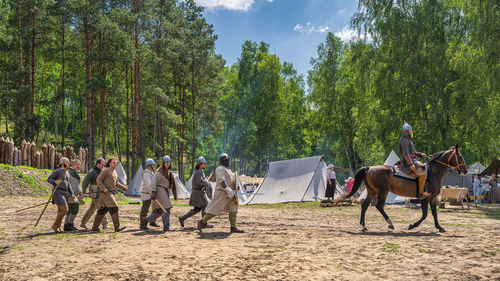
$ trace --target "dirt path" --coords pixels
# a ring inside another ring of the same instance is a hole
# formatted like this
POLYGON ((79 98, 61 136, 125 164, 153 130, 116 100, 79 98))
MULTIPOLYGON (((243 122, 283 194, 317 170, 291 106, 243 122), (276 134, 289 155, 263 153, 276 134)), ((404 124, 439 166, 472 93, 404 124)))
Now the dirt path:
MULTIPOLYGON (((128 228, 122 234, 109 231, 99 233, 79 232, 54 235, 49 228, 55 216, 55 207, 50 205, 37 230, 32 227, 41 208, 25 211, 23 215, 15 214, 14 210, 44 201, 40 198, 2 197, 0 204, 0 280, 248 280, 483 280, 500 280, 500 207, 484 206, 482 210, 463 211, 456 209, 439 210, 440 219, 447 232, 443 234, 436 232, 430 217, 415 231, 406 231, 408 224, 420 218, 420 210, 412 210, 396 206, 387 207, 387 211, 397 230, 389 232, 380 214, 372 206, 367 212, 368 233, 361 233, 358 224, 360 207, 327 208, 303 207, 285 204, 282 208, 270 207, 242 207, 238 216, 239 226, 247 233, 228 235, 228 216, 213 219, 214 227, 201 234, 194 230, 195 219, 187 220, 185 229, 180 229, 177 217, 187 211, 189 207, 175 206, 171 220, 175 231, 164 233, 153 230, 141 232, 138 228, 139 205, 120 205, 121 222, 128 228)), ((76 221, 81 219, 81 212, 76 221)))

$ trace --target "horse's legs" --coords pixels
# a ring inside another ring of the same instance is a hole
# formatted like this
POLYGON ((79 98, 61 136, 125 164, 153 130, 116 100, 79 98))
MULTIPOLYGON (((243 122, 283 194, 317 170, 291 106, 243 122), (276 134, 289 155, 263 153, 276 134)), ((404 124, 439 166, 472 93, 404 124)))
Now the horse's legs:
POLYGON ((376 207, 382 215, 388 224, 389 229, 394 229, 394 227, 391 220, 384 210, 385 203, 387 196, 387 194, 384 195, 386 196, 379 195, 376 207))
POLYGON ((434 197, 434 199, 430 201, 430 205, 432 213, 434 220, 435 226, 439 231, 440 232, 446 232, 444 228, 440 226, 439 221, 438 223, 437 210, 437 201, 434 197))
POLYGON ((424 221, 427 216, 428 212, 428 209, 429 199, 427 198, 423 200, 421 200, 422 215, 421 219, 420 219, 415 223, 409 226, 409 230, 410 230, 417 227, 424 221))
POLYGON ((366 211, 370 205, 374 198, 377 194, 367 186, 367 196, 364 201, 362 205, 360 223, 362 227, 362 231, 367 231, 367 229, 365 225, 365 215, 366 211))

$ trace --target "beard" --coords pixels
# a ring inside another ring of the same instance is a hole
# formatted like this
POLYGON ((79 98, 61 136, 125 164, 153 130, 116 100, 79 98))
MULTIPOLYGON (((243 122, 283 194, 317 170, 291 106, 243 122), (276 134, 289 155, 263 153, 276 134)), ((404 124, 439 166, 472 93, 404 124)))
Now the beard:
POLYGON ((230 159, 228 158, 224 158, 220 160, 220 164, 225 167, 228 168, 230 163, 230 159))

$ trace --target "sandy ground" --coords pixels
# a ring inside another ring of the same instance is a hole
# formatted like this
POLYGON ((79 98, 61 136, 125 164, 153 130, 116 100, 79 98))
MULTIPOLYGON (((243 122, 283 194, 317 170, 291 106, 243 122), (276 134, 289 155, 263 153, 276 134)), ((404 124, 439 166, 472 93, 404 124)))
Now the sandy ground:
MULTIPOLYGON (((421 211, 397 206, 387 207, 387 212, 394 222, 396 230, 390 232, 377 210, 371 206, 367 213, 368 233, 359 232, 359 206, 336 208, 319 208, 309 204, 289 204, 282 206, 241 207, 238 218, 239 227, 245 230, 244 234, 229 234, 227 215, 212 220, 214 227, 201 233, 195 230, 195 219, 188 220, 184 229, 180 228, 177 218, 190 208, 186 206, 175 206, 172 212, 172 225, 175 231, 164 233, 154 230, 142 231, 138 230, 138 214, 140 205, 120 205, 122 224, 128 227, 124 232, 115 233, 111 230, 99 233, 81 231, 54 235, 50 228, 57 209, 50 205, 38 228, 33 228, 41 207, 17 215, 14 210, 41 202, 46 199, 23 197, 1 197, 0 205, 0 280, 387 280, 500 280, 500 205, 491 205, 464 211, 456 208, 440 210, 440 220, 447 233, 437 233, 430 216, 417 230, 406 230, 409 223, 419 219, 421 211)), ((81 219, 81 212, 76 221, 81 219)))

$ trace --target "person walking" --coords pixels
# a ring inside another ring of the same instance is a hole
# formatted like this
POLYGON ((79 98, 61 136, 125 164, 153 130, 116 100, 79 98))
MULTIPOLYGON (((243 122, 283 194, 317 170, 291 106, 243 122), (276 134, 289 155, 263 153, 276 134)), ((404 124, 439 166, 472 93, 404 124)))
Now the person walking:
POLYGON ((170 213, 173 206, 170 200, 169 195, 171 190, 175 200, 177 200, 177 191, 173 174, 170 170, 171 168, 171 160, 169 156, 164 156, 162 159, 162 166, 155 172, 151 182, 151 198, 153 201, 152 207, 153 211, 146 219, 149 224, 161 216, 163 224, 163 231, 170 231, 170 213))
POLYGON ((227 154, 224 153, 220 155, 220 164, 216 169, 215 173, 216 177, 216 188, 212 199, 208 204, 205 210, 206 214, 198 223, 198 230, 201 232, 209 220, 223 213, 229 213, 230 229, 230 233, 243 233, 244 231, 237 228, 236 225, 238 209, 238 203, 236 198, 237 194, 237 190, 235 188, 237 179, 233 173, 229 168, 230 160, 227 154))
MULTIPOLYGON (((155 169, 155 165, 156 165, 154 160, 149 157, 146 161, 146 166, 143 172, 142 176, 143 180, 141 185, 140 196, 142 204, 140 215, 140 229, 147 230, 147 225, 148 223, 146 219, 152 202, 151 197, 152 190, 151 189, 151 182, 154 175, 155 169)), ((158 227, 154 220, 149 224, 152 226, 158 227)))
POLYGON ((57 233, 61 233, 62 232, 60 228, 62 222, 64 218, 68 212, 68 197, 74 200, 75 196, 70 186, 69 179, 69 175, 67 171, 70 165, 68 158, 62 157, 59 164, 57 168, 52 172, 47 181, 53 185, 55 190, 54 190, 52 199, 52 203, 57 205, 58 210, 55 221, 51 228, 57 233))
MULTIPOLYGON (((206 166, 206 161, 204 157, 200 156, 197 161, 196 170, 192 178, 192 189, 190 197, 189 205, 194 208, 181 217, 179 217, 179 222, 182 228, 184 225, 184 221, 190 217, 200 212, 202 213, 202 217, 205 216, 205 209, 209 201, 206 191, 207 189, 211 188, 210 182, 207 180, 203 171, 206 166)), ((205 225, 205 228, 212 227, 208 225, 205 225)))
POLYGON ((79 159, 74 159, 71 166, 68 170, 69 176, 70 174, 69 180, 70 186, 76 198, 68 198, 68 208, 69 210, 66 216, 64 227, 64 231, 73 231, 78 230, 74 225, 74 220, 79 211, 79 207, 80 203, 84 204, 82 194, 81 184, 81 179, 77 171, 80 167, 81 163, 79 159))
POLYGON ((110 213, 113 223, 115 232, 119 232, 125 229, 127 227, 121 227, 119 219, 119 210, 114 194, 116 194, 116 190, 117 188, 125 191, 129 189, 118 181, 118 176, 116 171, 117 163, 116 158, 112 158, 108 160, 108 161, 106 166, 99 175, 97 179, 97 184, 100 191, 100 207, 96 215, 92 229, 92 231, 100 231, 99 227, 106 213, 110 213))
MULTIPOLYGON (((89 207, 83 217, 81 221, 80 227, 84 229, 88 229, 86 225, 89 220, 100 207, 100 191, 97 185, 97 179, 105 164, 105 160, 101 158, 97 159, 95 164, 85 177, 82 185, 83 197, 87 197, 91 198, 91 203, 89 207), (89 191, 87 195, 87 188, 89 188, 89 191)), ((107 230, 107 218, 103 216, 102 223, 102 228, 107 230)))

